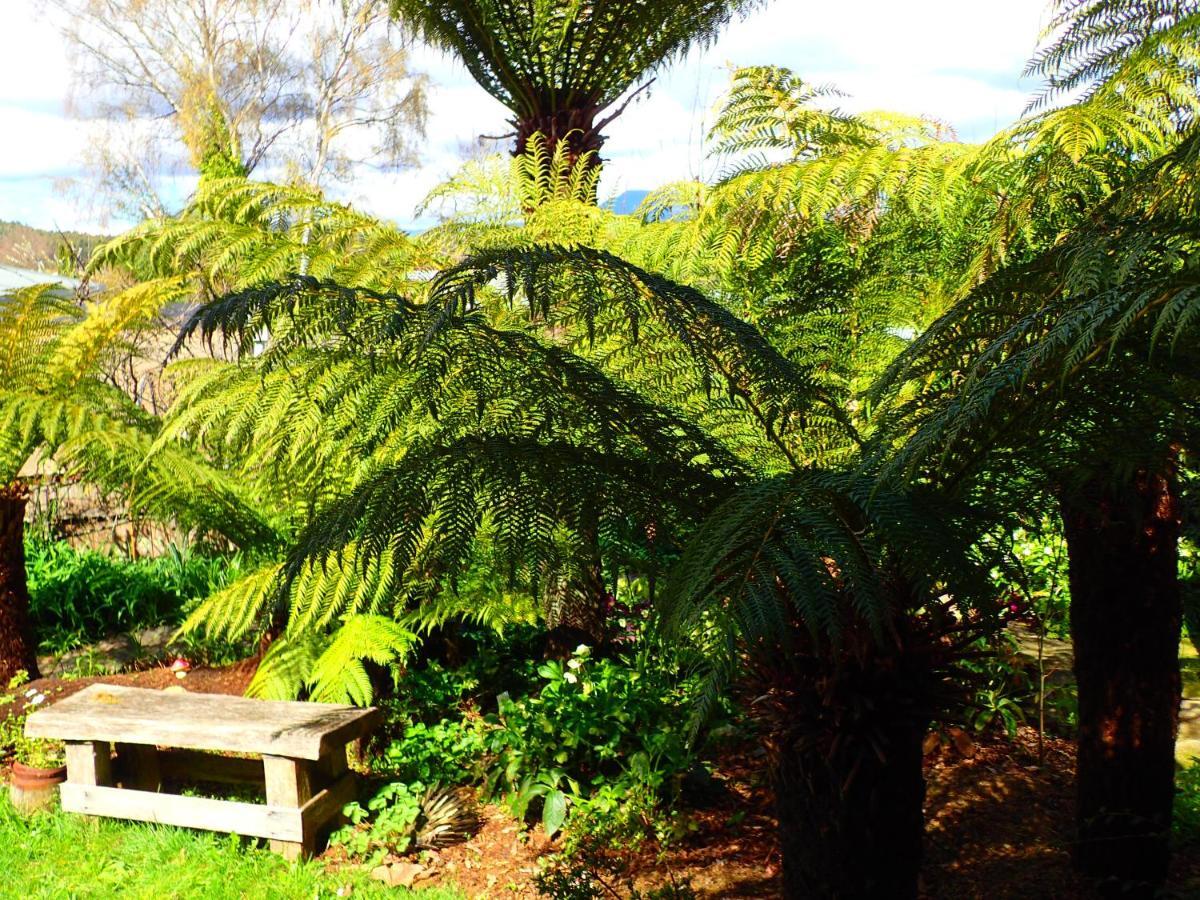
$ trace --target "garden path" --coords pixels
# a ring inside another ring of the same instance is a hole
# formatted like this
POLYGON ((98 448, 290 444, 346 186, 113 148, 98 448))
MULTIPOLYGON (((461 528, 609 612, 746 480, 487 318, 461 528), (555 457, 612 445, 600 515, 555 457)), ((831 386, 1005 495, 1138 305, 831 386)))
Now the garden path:
MULTIPOLYGON (((1200 758, 1200 677, 1200 656, 1186 639, 1180 646, 1181 667, 1183 671, 1183 698, 1181 702, 1179 728, 1176 745, 1176 756, 1180 762, 1189 762, 1194 758, 1200 758)), ((1043 658, 1049 682, 1057 683, 1070 682, 1073 665, 1073 653, 1070 641, 1047 637, 1043 647, 1043 658)), ((1018 623, 1011 623, 1008 630, 1016 639, 1018 653, 1029 659, 1037 660, 1037 637, 1033 629, 1018 623)))

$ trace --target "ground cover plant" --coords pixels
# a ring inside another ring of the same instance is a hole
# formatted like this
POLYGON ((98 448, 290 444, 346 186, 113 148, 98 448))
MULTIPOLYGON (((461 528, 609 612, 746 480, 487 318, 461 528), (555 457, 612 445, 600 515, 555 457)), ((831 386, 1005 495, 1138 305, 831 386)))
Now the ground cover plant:
POLYGON ((30 601, 30 621, 42 652, 60 653, 124 632, 134 632, 157 625, 180 625, 189 606, 220 588, 238 566, 237 560, 201 556, 172 545, 166 555, 140 560, 129 560, 96 550, 78 549, 63 541, 33 540, 26 541, 25 555, 30 601))
POLYGON ((364 871, 347 870, 328 875, 319 862, 292 866, 265 849, 239 838, 170 828, 105 821, 92 821, 58 812, 25 818, 15 813, 5 796, 0 799, 0 826, 7 837, 0 852, 0 864, 13 876, 0 891, 3 896, 48 898, 72 897, 105 898, 119 895, 138 898, 197 896, 234 899, 249 896, 277 898, 332 898, 342 896, 384 897, 411 896, 447 900, 463 896, 454 890, 433 889, 410 891, 373 882, 364 871))
MULTIPOLYGON (((839 110, 836 90, 769 64, 734 70, 706 140, 719 176, 660 186, 632 216, 597 203, 604 127, 662 65, 759 3, 393 2, 391 14, 454 54, 514 116, 514 158, 472 161, 426 200, 440 224, 414 235, 328 198, 314 185, 248 179, 220 84, 207 84, 196 190, 177 214, 152 217, 97 249, 82 272, 114 287, 93 297, 48 286, 22 289, 0 304, 0 336, 30 349, 0 364, 0 673, 16 690, 71 689, 36 679, 37 642, 64 645, 159 621, 180 625, 179 648, 233 647, 249 658, 223 671, 252 697, 380 705, 385 721, 355 760, 365 779, 328 856, 335 879, 469 872, 463 847, 504 843, 509 877, 550 897, 691 896, 698 888, 671 868, 719 830, 753 827, 764 884, 787 897, 917 898, 923 876, 953 867, 923 851, 958 818, 1003 844, 969 809, 983 791, 1044 786, 1055 802, 1033 804, 1055 890, 1143 898, 1192 882, 1195 769, 1177 770, 1177 734, 1197 717, 1179 664, 1183 622, 1193 623, 1197 386, 1200 7, 1192 0, 1057 0, 1029 73, 1045 82, 1020 120, 982 143, 966 144, 935 119, 839 110), (23 538, 25 495, 48 461, 124 510, 193 538, 205 553, 129 561, 23 538), (147 405, 116 375, 154 346, 166 354, 164 404, 147 405)), ((177 837, 202 856, 195 878, 225 864, 237 880, 278 864, 235 842, 177 837)), ((170 833, 101 826, 122 859, 170 833)), ((296 890, 324 890, 316 869, 287 870, 296 890)), ((49 817, 49 832, 70 835, 69 819, 49 817)))

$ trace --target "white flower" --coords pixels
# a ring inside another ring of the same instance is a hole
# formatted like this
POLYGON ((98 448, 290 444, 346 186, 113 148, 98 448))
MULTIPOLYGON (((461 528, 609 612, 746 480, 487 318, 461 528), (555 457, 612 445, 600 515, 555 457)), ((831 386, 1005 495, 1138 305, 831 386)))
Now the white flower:
POLYGON ((35 695, 30 702, 34 705, 38 705, 46 701, 45 695, 39 692, 35 694, 35 695))
POLYGON ((37 689, 31 687, 24 692, 24 697, 29 698, 38 693, 37 689))
POLYGON ((564 674, 564 679, 569 683, 575 684, 578 680, 576 676, 573 672, 568 672, 564 674))
POLYGON ((568 661, 567 665, 571 669, 578 669, 582 666, 582 662, 579 659, 573 658, 568 661))
POLYGON ((575 649, 574 654, 578 656, 586 656, 590 654, 590 647, 585 644, 581 644, 575 649))

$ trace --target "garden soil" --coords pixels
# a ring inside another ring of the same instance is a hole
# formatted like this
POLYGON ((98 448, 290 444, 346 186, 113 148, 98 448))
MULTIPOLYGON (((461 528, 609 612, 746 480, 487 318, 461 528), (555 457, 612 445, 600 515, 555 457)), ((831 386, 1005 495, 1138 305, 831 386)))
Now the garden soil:
MULTIPOLYGON (((1071 742, 1047 737, 1041 764, 1034 730, 1023 726, 1013 742, 999 736, 977 743, 964 740, 941 742, 927 757, 927 833, 921 896, 926 900, 1032 898, 1087 900, 1092 896, 1071 872, 1069 856, 1073 809, 1074 756, 1071 742)), ((667 850, 652 846, 611 856, 613 886, 635 882, 640 890, 686 881, 702 898, 759 898, 778 896, 780 863, 769 796, 762 774, 761 759, 743 749, 717 762, 713 780, 690 812, 694 830, 667 850)), ((499 807, 483 806, 479 831, 468 841, 425 856, 383 861, 389 873, 417 886, 454 882, 470 897, 535 897, 534 879, 541 860, 557 848, 537 829, 522 829, 499 807)), ((73 680, 39 679, 30 684, 56 701, 95 682, 163 689, 178 685, 189 691, 242 694, 254 673, 253 660, 227 668, 194 670, 181 680, 167 668, 73 680)), ((1200 847, 1186 847, 1175 853, 1169 897, 1200 898, 1200 847)), ((346 864, 333 849, 321 858, 333 873, 346 864)), ((0 706, 0 718, 11 711, 0 706)))

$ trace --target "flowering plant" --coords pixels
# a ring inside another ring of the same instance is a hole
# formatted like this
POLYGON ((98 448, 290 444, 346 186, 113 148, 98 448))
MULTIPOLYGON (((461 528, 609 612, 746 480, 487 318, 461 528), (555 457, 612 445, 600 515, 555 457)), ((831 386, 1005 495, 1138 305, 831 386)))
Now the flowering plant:
POLYGON ((65 748, 63 742, 58 740, 26 737, 24 733, 25 720, 29 713, 48 701, 46 694, 36 688, 30 687, 23 692, 24 707, 19 714, 9 719, 0 737, 0 743, 10 744, 15 760, 32 768, 53 769, 65 764, 65 748))
POLYGON ((504 693, 497 698, 497 711, 485 717, 488 763, 484 794, 504 801, 519 820, 540 808, 543 827, 551 835, 563 828, 572 812, 599 792, 623 802, 638 792, 651 799, 648 805, 670 800, 693 761, 687 743, 689 701, 669 671, 639 658, 596 658, 589 647, 581 644, 566 661, 548 660, 536 667, 543 684, 537 693, 517 700, 504 693))
POLYGON ((55 769, 65 764, 65 749, 62 741, 52 739, 34 738, 27 738, 22 736, 17 739, 15 749, 15 757, 17 761, 32 768, 41 769, 55 769))

